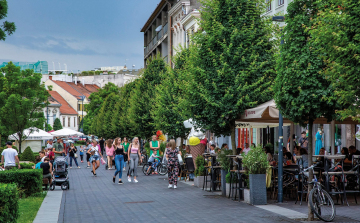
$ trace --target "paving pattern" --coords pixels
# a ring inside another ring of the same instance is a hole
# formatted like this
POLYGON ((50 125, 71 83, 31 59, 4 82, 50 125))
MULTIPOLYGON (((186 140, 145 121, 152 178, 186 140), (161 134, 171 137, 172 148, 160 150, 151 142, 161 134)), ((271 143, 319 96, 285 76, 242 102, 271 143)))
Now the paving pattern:
POLYGON ((297 222, 295 221, 262 209, 251 206, 241 202, 236 202, 228 199, 186 184, 179 182, 176 190, 167 188, 168 184, 166 177, 160 176, 146 176, 139 170, 139 183, 128 183, 125 174, 123 176, 124 185, 113 184, 112 179, 115 170, 105 170, 103 165, 97 170, 97 177, 92 176, 91 170, 86 168, 86 163, 80 163, 81 169, 73 168, 69 169, 70 183, 70 190, 64 191, 62 201, 58 222, 83 222, 88 223, 97 222, 182 222, 261 222, 297 222))

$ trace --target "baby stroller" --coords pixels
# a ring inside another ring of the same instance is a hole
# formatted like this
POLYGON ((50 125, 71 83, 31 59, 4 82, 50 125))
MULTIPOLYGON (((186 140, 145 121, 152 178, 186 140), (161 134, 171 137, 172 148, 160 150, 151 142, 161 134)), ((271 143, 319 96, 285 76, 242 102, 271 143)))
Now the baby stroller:
POLYGON ((64 190, 70 189, 70 186, 68 174, 68 166, 66 157, 62 156, 60 156, 55 158, 54 163, 53 172, 52 183, 50 186, 50 190, 54 190, 55 188, 55 186, 61 186, 61 189, 64 190))
MULTIPOLYGON (((105 166, 105 170, 108 170, 109 166, 108 164, 108 160, 106 156, 105 162, 106 162, 105 166)), ((115 167, 115 160, 113 156, 112 162, 112 166, 115 167)))

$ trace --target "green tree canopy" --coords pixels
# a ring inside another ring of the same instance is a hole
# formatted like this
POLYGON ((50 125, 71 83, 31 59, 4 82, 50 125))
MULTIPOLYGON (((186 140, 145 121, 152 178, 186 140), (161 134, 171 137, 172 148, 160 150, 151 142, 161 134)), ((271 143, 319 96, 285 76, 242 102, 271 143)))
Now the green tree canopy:
POLYGON ((61 122, 59 118, 56 118, 54 122, 53 127, 54 131, 55 131, 59 130, 63 128, 61 122))
POLYGON ((236 153, 235 130, 235 121, 246 109, 271 99, 273 94, 271 89, 275 76, 274 66, 275 62, 272 36, 271 21, 265 16, 261 16, 263 7, 260 0, 258 8, 254 1, 242 0, 231 1, 221 0, 205 0, 201 11, 200 30, 195 34, 194 41, 196 46, 191 49, 187 67, 189 77, 183 78, 190 110, 198 126, 211 131, 218 135, 231 135, 232 149, 236 153))
MULTIPOLYGON (((0 40, 1 40, 5 41, 6 37, 11 35, 15 32, 16 28, 15 24, 12 22, 4 21, 2 25, 0 25, 0 40)), ((8 7, 7 0, 0 0, 0 20, 2 20, 7 17, 8 7)))
POLYGON ((46 107, 49 94, 45 87, 41 82, 42 75, 34 72, 30 69, 20 71, 20 67, 16 67, 11 61, 8 65, 1 69, 1 72, 5 73, 5 76, 0 75, 0 133, 7 135, 17 133, 17 139, 19 142, 19 151, 21 154, 21 143, 26 136, 22 135, 24 130, 30 127, 36 127, 42 130, 45 123, 45 117, 42 108, 46 107))
POLYGON ((359 113, 360 115, 360 83, 359 79, 360 75, 360 13, 360 6, 359 1, 353 0, 317 0, 316 3, 319 11, 314 20, 314 26, 308 27, 314 44, 318 46, 326 66, 321 72, 331 83, 334 94, 329 100, 336 100, 346 109, 337 111, 344 119, 350 116, 360 121, 359 113))

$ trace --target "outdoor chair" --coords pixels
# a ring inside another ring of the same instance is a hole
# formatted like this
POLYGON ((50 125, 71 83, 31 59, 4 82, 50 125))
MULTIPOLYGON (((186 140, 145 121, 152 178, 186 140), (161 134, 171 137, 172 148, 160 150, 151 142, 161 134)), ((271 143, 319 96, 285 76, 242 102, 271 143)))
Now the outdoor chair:
POLYGON ((185 182, 186 180, 189 176, 189 174, 194 173, 195 169, 194 163, 192 157, 189 157, 185 158, 185 182))
POLYGON ((239 203, 243 197, 243 192, 242 192, 244 189, 243 182, 243 178, 246 171, 244 170, 230 170, 230 184, 229 199, 231 196, 232 200, 236 200, 237 198, 237 193, 239 193, 239 203), (235 184, 235 186, 233 182, 232 184, 233 179, 236 179, 235 184), (234 194, 235 191, 235 196, 234 194))

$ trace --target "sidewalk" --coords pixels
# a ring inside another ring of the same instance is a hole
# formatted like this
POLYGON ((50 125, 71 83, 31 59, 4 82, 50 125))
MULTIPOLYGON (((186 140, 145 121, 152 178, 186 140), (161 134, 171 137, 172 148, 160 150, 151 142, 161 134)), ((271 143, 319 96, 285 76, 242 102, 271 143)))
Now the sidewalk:
POLYGON ((81 163, 81 169, 69 169, 70 177, 71 189, 63 193, 61 208, 58 222, 84 222, 88 223, 97 222, 182 222, 249 222, 298 222, 275 213, 240 202, 236 202, 213 193, 207 192, 195 187, 179 182, 176 190, 167 188, 168 184, 166 176, 153 175, 151 176, 146 176, 141 172, 141 168, 138 169, 138 176, 139 183, 128 183, 126 177, 126 172, 123 172, 124 185, 113 184, 112 179, 115 170, 105 170, 103 164, 97 171, 97 177, 92 176, 91 170, 86 168, 86 163, 81 163))
POLYGON ((46 197, 45 197, 33 223, 54 223, 58 222, 59 213, 63 191, 60 189, 61 190, 48 191, 46 197))

